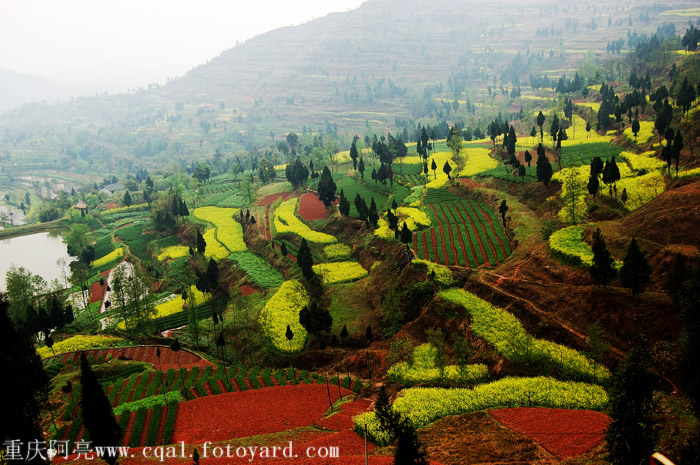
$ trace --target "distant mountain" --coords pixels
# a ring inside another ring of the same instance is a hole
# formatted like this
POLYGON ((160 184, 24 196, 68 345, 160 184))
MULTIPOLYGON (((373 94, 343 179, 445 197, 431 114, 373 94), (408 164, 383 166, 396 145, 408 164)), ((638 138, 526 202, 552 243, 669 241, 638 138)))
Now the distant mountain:
POLYGON ((81 86, 65 84, 56 82, 40 77, 19 73, 9 70, 0 68, 0 114, 6 111, 20 106, 25 103, 46 101, 51 102, 58 100, 63 100, 82 95, 92 94, 92 90, 81 86))
MULTIPOLYGON (((331 14, 301 25, 280 28, 250 39, 165 85, 154 85, 115 95, 97 94, 56 105, 31 105, 0 116, 0 150, 8 150, 27 159, 45 159, 43 153, 63 152, 65 166, 80 162, 84 171, 89 163, 100 162, 111 171, 124 159, 188 161, 210 155, 216 147, 231 153, 270 146, 291 131, 334 135, 347 148, 351 136, 400 131, 417 120, 464 121, 485 131, 485 122, 501 113, 511 121, 554 96, 554 92, 529 89, 532 77, 555 83, 563 74, 571 78, 579 68, 589 80, 599 72, 610 80, 617 72, 604 64, 610 63, 609 44, 620 39, 628 53, 630 29, 640 36, 653 34, 662 23, 675 22, 678 33, 688 27, 684 16, 660 16, 661 10, 686 4, 681 0, 671 0, 661 7, 656 0, 645 0, 624 5, 595 0, 581 4, 512 0, 368 0, 355 10, 331 14), (512 99, 512 91, 521 86, 528 99, 512 99)), ((30 88, 43 87, 27 80, 21 84, 30 88)), ((15 99, 22 97, 20 90, 11 93, 15 99)), ((31 98, 50 98, 36 92, 31 98)))

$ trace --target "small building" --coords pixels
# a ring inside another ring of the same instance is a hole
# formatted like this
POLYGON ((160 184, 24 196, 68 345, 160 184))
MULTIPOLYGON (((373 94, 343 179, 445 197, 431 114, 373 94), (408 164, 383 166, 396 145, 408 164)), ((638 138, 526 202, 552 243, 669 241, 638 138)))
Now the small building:
POLYGON ((83 211, 86 215, 88 212, 88 206, 85 202, 81 200, 73 206, 74 209, 83 211))
POLYGON ((110 184, 106 185, 100 189, 100 192, 102 192, 106 194, 111 197, 116 191, 124 189, 124 185, 120 182, 110 184))

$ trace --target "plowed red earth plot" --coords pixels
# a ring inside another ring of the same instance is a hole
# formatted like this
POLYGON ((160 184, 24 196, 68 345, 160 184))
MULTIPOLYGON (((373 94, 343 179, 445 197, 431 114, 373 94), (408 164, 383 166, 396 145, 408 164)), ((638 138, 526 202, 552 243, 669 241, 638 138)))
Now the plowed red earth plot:
POLYGON ((306 193, 301 198, 298 209, 297 211, 301 218, 308 221, 315 220, 325 219, 327 215, 327 211, 325 206, 322 201, 320 201, 317 195, 312 193, 306 193))
POLYGON ((576 410, 541 408, 507 408, 493 410, 489 412, 491 416, 506 426, 533 440, 561 459, 565 459, 578 456, 586 453, 602 442, 607 427, 610 421, 609 417, 599 412, 584 410, 576 410))
MULTIPOLYGON (((211 396, 180 403, 173 436, 173 442, 185 441, 185 443, 202 443, 206 441, 220 441, 230 439, 284 431, 298 427, 309 426, 320 421, 329 407, 327 390, 325 385, 292 385, 211 396)), ((335 393, 331 390, 332 401, 338 400, 337 388, 335 393)), ((352 395, 351 391, 342 389, 342 395, 352 395)))
POLYGON ((266 196, 259 200, 257 204, 258 206, 262 206, 269 205, 273 203, 279 198, 283 200, 285 200, 289 197, 290 193, 286 192, 282 193, 273 194, 266 196))

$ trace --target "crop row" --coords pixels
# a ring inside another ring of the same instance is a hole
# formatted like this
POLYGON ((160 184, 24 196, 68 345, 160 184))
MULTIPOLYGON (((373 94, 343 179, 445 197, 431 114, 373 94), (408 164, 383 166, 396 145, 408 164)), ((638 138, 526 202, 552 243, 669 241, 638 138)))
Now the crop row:
MULTIPOLYGON (((508 377, 491 383, 479 385, 471 389, 463 388, 446 389, 442 388, 411 388, 404 390, 402 395, 393 404, 395 410, 408 417, 416 428, 424 427, 434 421, 447 416, 488 409, 507 407, 540 407, 601 410, 607 405, 608 399, 606 392, 601 386, 577 382, 566 382, 547 377, 519 378, 508 377)), ((369 439, 380 445, 387 445, 393 439, 380 428, 374 412, 367 412, 353 418, 356 431, 361 432, 366 428, 369 439)))
POLYGON ((418 232, 414 236, 414 249, 419 257, 446 264, 475 267, 488 262, 494 266, 505 260, 510 252, 508 242, 504 240, 500 224, 487 215, 484 208, 472 201, 460 201, 454 202, 447 202, 440 204, 429 204, 429 211, 435 219, 434 223, 440 225, 427 231, 418 232))
POLYGON ((401 383, 408 386, 421 383, 443 383, 455 385, 475 384, 484 380, 488 377, 488 367, 483 364, 474 364, 461 367, 454 365, 445 366, 442 373, 436 365, 435 358, 438 351, 430 344, 422 344, 414 349, 412 356, 412 362, 400 362, 390 367, 387 373, 389 379, 393 382, 401 383))
POLYGON ((123 249, 120 247, 114 250, 106 255, 100 258, 93 261, 92 264, 93 269, 100 269, 104 267, 110 265, 115 264, 123 257, 124 253, 123 249))
POLYGON ((269 262, 251 252, 245 251, 232 253, 230 258, 244 271, 250 280, 259 286, 266 288, 272 288, 280 286, 284 281, 283 275, 269 264, 269 262))
POLYGON ((535 338, 528 333, 516 317, 503 309, 498 308, 470 293, 460 289, 451 289, 439 293, 440 297, 450 302, 461 306, 467 310, 471 319, 471 330, 489 343, 504 357, 515 362, 535 366, 547 371, 554 369, 567 379, 604 383, 609 382, 610 374, 607 368, 573 349, 550 341, 535 338))
MULTIPOLYGON (((174 295, 173 298, 165 302, 155 306, 155 312, 148 317, 154 320, 159 321, 168 316, 183 312, 183 308, 186 303, 181 294, 179 295, 174 295)), ((194 304, 197 307, 209 301, 211 297, 210 294, 201 293, 193 284, 188 291, 187 301, 188 305, 194 304)), ((127 329, 123 321, 118 326, 119 329, 123 330, 127 329)))

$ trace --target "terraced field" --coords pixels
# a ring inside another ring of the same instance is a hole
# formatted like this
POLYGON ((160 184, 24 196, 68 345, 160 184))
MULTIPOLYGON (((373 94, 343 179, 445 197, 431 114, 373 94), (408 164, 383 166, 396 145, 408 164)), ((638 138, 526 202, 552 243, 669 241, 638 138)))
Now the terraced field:
POLYGON ((473 268, 485 264, 496 266, 506 260, 511 252, 510 247, 498 220, 484 204, 470 200, 454 200, 427 205, 428 214, 434 218, 432 223, 438 226, 425 230, 414 232, 413 249, 418 257, 441 264, 473 268))

